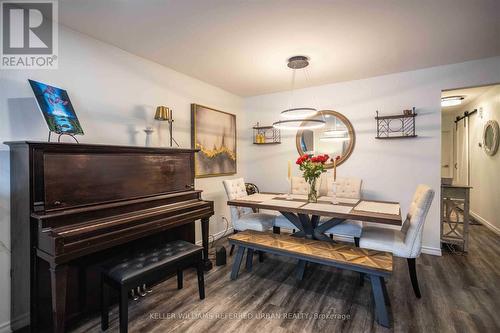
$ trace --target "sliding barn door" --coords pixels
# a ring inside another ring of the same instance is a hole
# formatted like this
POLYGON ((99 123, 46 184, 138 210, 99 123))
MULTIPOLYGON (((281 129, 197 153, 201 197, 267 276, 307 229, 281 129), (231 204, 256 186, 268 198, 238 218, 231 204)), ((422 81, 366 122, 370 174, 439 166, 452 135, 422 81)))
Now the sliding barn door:
POLYGON ((468 185, 469 181, 469 167, 468 158, 469 160, 468 151, 468 119, 464 118, 456 124, 456 140, 455 145, 456 149, 455 164, 454 183, 461 185, 468 185))

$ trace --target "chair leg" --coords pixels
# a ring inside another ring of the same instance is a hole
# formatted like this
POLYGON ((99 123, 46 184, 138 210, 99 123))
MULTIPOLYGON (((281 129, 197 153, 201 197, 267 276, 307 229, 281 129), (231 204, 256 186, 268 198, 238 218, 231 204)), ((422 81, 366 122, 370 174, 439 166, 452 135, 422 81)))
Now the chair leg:
POLYGON ((119 312, 120 333, 127 333, 128 331, 128 289, 122 286, 120 290, 119 312))
POLYGON ((360 238, 358 237, 354 237, 354 242, 356 247, 359 247, 360 238))
POLYGON ((273 233, 276 234, 280 234, 280 227, 277 227, 273 226, 273 233))
POLYGON ((109 311, 108 306, 109 300, 109 292, 108 287, 104 281, 103 277, 101 277, 101 330, 104 331, 108 329, 109 327, 109 311))
POLYGON ((197 266, 197 276, 198 280, 199 296, 202 301, 205 297, 204 275, 203 264, 203 262, 200 257, 200 261, 197 266))
POLYGON ((179 290, 183 288, 183 272, 182 268, 177 268, 177 280, 178 288, 179 290))
POLYGON ((407 258, 407 260, 409 271, 411 281, 412 285, 415 295, 417 298, 421 298, 421 295, 418 283, 416 268, 416 258, 407 258))

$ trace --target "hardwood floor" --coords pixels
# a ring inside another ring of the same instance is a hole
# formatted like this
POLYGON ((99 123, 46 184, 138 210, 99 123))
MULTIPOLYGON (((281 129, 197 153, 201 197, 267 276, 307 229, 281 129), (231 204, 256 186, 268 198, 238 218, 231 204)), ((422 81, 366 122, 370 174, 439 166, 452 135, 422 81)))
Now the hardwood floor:
MULTIPOLYGON (((359 286, 359 274, 316 265, 309 265, 303 281, 297 283, 294 277, 295 261, 267 254, 265 261, 260 264, 255 255, 253 272, 249 273, 242 268, 239 278, 235 281, 229 281, 230 264, 233 257, 229 257, 228 266, 216 267, 206 275, 206 299, 201 302, 198 298, 197 283, 195 270, 185 271, 184 289, 177 290, 176 279, 172 278, 155 287, 152 294, 135 302, 131 300, 129 310, 129 332, 270 332, 274 333, 295 332, 381 332, 391 331, 376 324, 373 313, 373 301, 369 281, 365 281, 364 286, 359 286), (264 315, 268 318, 257 318, 264 315)), ((422 299, 416 299, 411 286, 406 261, 395 257, 394 275, 388 282, 394 332, 498 332, 500 328, 500 289, 498 285, 500 278, 500 237, 482 226, 472 225, 471 230, 470 250, 468 255, 453 255, 445 251, 442 257, 422 255, 417 259, 417 263, 422 299)), ((96 316, 72 330, 76 332, 100 332, 100 319, 96 316)), ((110 332, 118 332, 117 306, 110 313, 110 332)))

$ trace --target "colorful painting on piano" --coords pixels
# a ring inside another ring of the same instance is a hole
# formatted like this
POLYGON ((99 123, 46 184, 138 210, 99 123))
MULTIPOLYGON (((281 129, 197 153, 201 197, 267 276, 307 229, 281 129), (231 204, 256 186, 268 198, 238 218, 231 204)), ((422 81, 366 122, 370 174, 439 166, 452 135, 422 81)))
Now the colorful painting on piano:
POLYGON ((65 90, 32 80, 28 80, 32 88, 40 109, 46 121, 50 131, 59 134, 83 135, 84 133, 72 105, 66 90, 65 90))
POLYGON ((195 156, 195 174, 196 178, 211 177, 235 174, 237 169, 236 148, 236 115, 195 104, 192 104, 192 146, 200 150, 195 156))

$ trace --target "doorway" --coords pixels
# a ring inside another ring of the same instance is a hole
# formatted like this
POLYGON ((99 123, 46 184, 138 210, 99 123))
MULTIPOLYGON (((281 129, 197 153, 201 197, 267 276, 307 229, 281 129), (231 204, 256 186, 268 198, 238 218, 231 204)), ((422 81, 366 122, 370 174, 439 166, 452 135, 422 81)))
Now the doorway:
POLYGON ((500 208, 496 200, 500 195, 500 154, 493 156, 488 154, 484 146, 483 136, 486 124, 493 122, 500 122, 500 84, 485 86, 442 91, 441 163, 442 191, 441 214, 441 239, 443 243, 458 244, 467 251, 469 234, 469 226, 471 221, 476 221, 486 226, 496 233, 500 233, 500 208))

